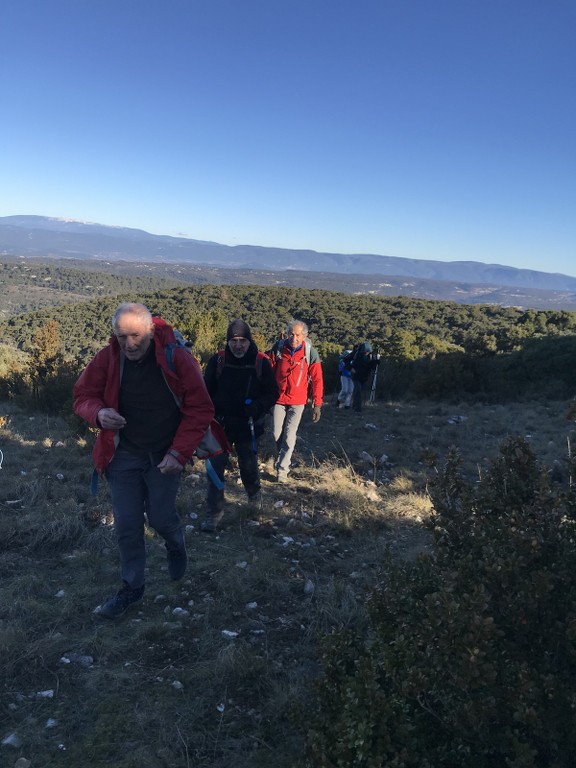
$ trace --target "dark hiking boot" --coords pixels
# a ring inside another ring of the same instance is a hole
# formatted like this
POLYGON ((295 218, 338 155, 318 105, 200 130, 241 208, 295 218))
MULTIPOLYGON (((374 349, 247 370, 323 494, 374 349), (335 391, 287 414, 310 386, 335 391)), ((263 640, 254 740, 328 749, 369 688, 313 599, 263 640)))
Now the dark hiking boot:
POLYGON ((262 504, 262 493, 260 489, 251 494, 248 494, 248 503, 252 505, 260 507, 262 504))
POLYGON ((223 517, 223 511, 211 512, 213 511, 207 511, 203 520, 200 527, 200 531, 211 533, 215 532, 217 528, 223 517))
POLYGON ((95 613, 109 619, 114 619, 124 614, 127 609, 132 605, 139 603, 142 599, 145 589, 144 585, 138 588, 131 588, 126 582, 123 587, 113 596, 109 598, 95 610, 95 613))
POLYGON ((168 570, 170 578, 175 581, 181 580, 186 571, 188 561, 186 549, 173 550, 168 550, 167 552, 168 570))

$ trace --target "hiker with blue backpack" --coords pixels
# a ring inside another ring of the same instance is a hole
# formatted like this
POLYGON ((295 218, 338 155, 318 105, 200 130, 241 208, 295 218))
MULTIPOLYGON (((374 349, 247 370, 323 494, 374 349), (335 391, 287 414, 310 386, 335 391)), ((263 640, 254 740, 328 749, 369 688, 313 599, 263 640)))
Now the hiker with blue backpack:
MULTIPOLYGON (((224 428, 228 440, 234 447, 237 457, 241 481, 251 504, 261 507, 261 487, 258 463, 258 441, 265 428, 265 417, 278 398, 278 389, 272 367, 266 355, 258 351, 249 324, 237 318, 228 325, 225 347, 209 359, 204 374, 204 379, 215 409, 216 419, 224 428)), ((205 532, 215 532, 223 516, 225 470, 229 462, 229 453, 224 453, 211 459, 211 466, 217 476, 208 473, 207 510, 200 529, 205 532)))
POLYGON ((340 375, 341 389, 337 397, 336 406, 338 408, 344 407, 345 409, 349 409, 351 404, 354 388, 354 384, 352 380, 351 365, 352 358, 356 348, 355 346, 353 349, 346 349, 339 355, 338 371, 340 375))
POLYGON ((312 422, 319 422, 323 400, 323 377, 321 361, 317 351, 308 340, 308 326, 302 320, 293 320, 287 325, 285 337, 278 340, 268 354, 273 366, 279 390, 279 396, 272 412, 272 429, 278 452, 275 465, 277 482, 287 483, 293 453, 296 443, 297 433, 309 395, 312 402, 312 422))
POLYGON ((154 317, 142 303, 122 303, 115 311, 112 320, 113 333, 108 344, 90 361, 74 386, 74 412, 99 431, 93 450, 94 470, 107 479, 113 505, 114 523, 120 553, 122 588, 94 611, 102 617, 115 619, 141 600, 144 594, 146 558, 145 521, 164 539, 167 556, 168 575, 176 582, 183 577, 188 566, 184 534, 175 503, 183 468, 204 440, 213 420, 214 408, 204 382, 199 364, 187 349, 178 345, 172 327, 160 318, 154 317))

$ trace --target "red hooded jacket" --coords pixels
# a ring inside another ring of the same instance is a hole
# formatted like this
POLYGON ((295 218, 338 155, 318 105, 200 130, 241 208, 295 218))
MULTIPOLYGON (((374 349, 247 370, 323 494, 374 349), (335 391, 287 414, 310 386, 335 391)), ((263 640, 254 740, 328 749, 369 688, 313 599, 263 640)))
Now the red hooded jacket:
MULTIPOLYGON (((215 411, 205 385, 198 361, 186 349, 176 346, 173 350, 172 359, 173 371, 167 360, 165 346, 176 343, 172 327, 159 317, 152 320, 155 327, 154 337, 156 362, 162 370, 165 379, 180 407, 182 418, 173 440, 171 450, 175 451, 180 462, 184 464, 191 458, 212 422, 215 411)), ((107 346, 99 351, 87 366, 74 386, 74 412, 91 425, 98 426, 97 415, 101 408, 118 409, 121 377, 121 352, 116 336, 112 336, 107 346)), ((118 441, 117 431, 100 429, 93 451, 93 459, 96 470, 102 474, 114 455, 118 441)))
POLYGON ((277 403, 284 405, 305 405, 308 401, 308 395, 309 377, 311 384, 311 393, 313 404, 317 406, 322 406, 324 389, 322 367, 317 350, 311 345, 310 350, 310 365, 307 364, 304 344, 292 354, 291 349, 287 343, 282 343, 277 350, 273 349, 269 355, 275 374, 280 394, 277 403))

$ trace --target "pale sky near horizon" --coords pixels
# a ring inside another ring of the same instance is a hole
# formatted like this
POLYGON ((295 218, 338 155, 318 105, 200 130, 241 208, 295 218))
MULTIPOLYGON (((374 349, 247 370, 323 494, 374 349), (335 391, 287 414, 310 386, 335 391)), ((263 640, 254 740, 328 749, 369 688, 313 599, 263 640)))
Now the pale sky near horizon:
POLYGON ((343 253, 368 253, 443 261, 470 260, 576 275, 576 0, 120 0, 4 0, 0 8, 0 215, 32 214, 70 218, 234 245, 247 244, 343 253))

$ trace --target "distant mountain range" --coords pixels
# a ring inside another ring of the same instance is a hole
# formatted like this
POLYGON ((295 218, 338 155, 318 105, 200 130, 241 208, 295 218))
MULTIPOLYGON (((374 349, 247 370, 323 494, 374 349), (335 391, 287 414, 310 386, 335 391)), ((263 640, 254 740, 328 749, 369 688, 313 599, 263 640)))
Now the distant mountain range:
POLYGON ((142 230, 38 216, 0 216, 0 256, 63 259, 76 261, 109 262, 108 267, 131 261, 145 274, 146 264, 157 273, 161 264, 168 275, 176 264, 185 270, 191 267, 197 276, 199 266, 218 274, 218 282, 225 282, 226 273, 234 277, 230 282, 252 282, 262 284, 302 285, 350 292, 391 294, 456 301, 460 303, 483 303, 525 307, 576 310, 576 278, 565 275, 470 261, 447 262, 369 254, 344 254, 243 245, 229 246, 214 242, 150 234, 142 230))

